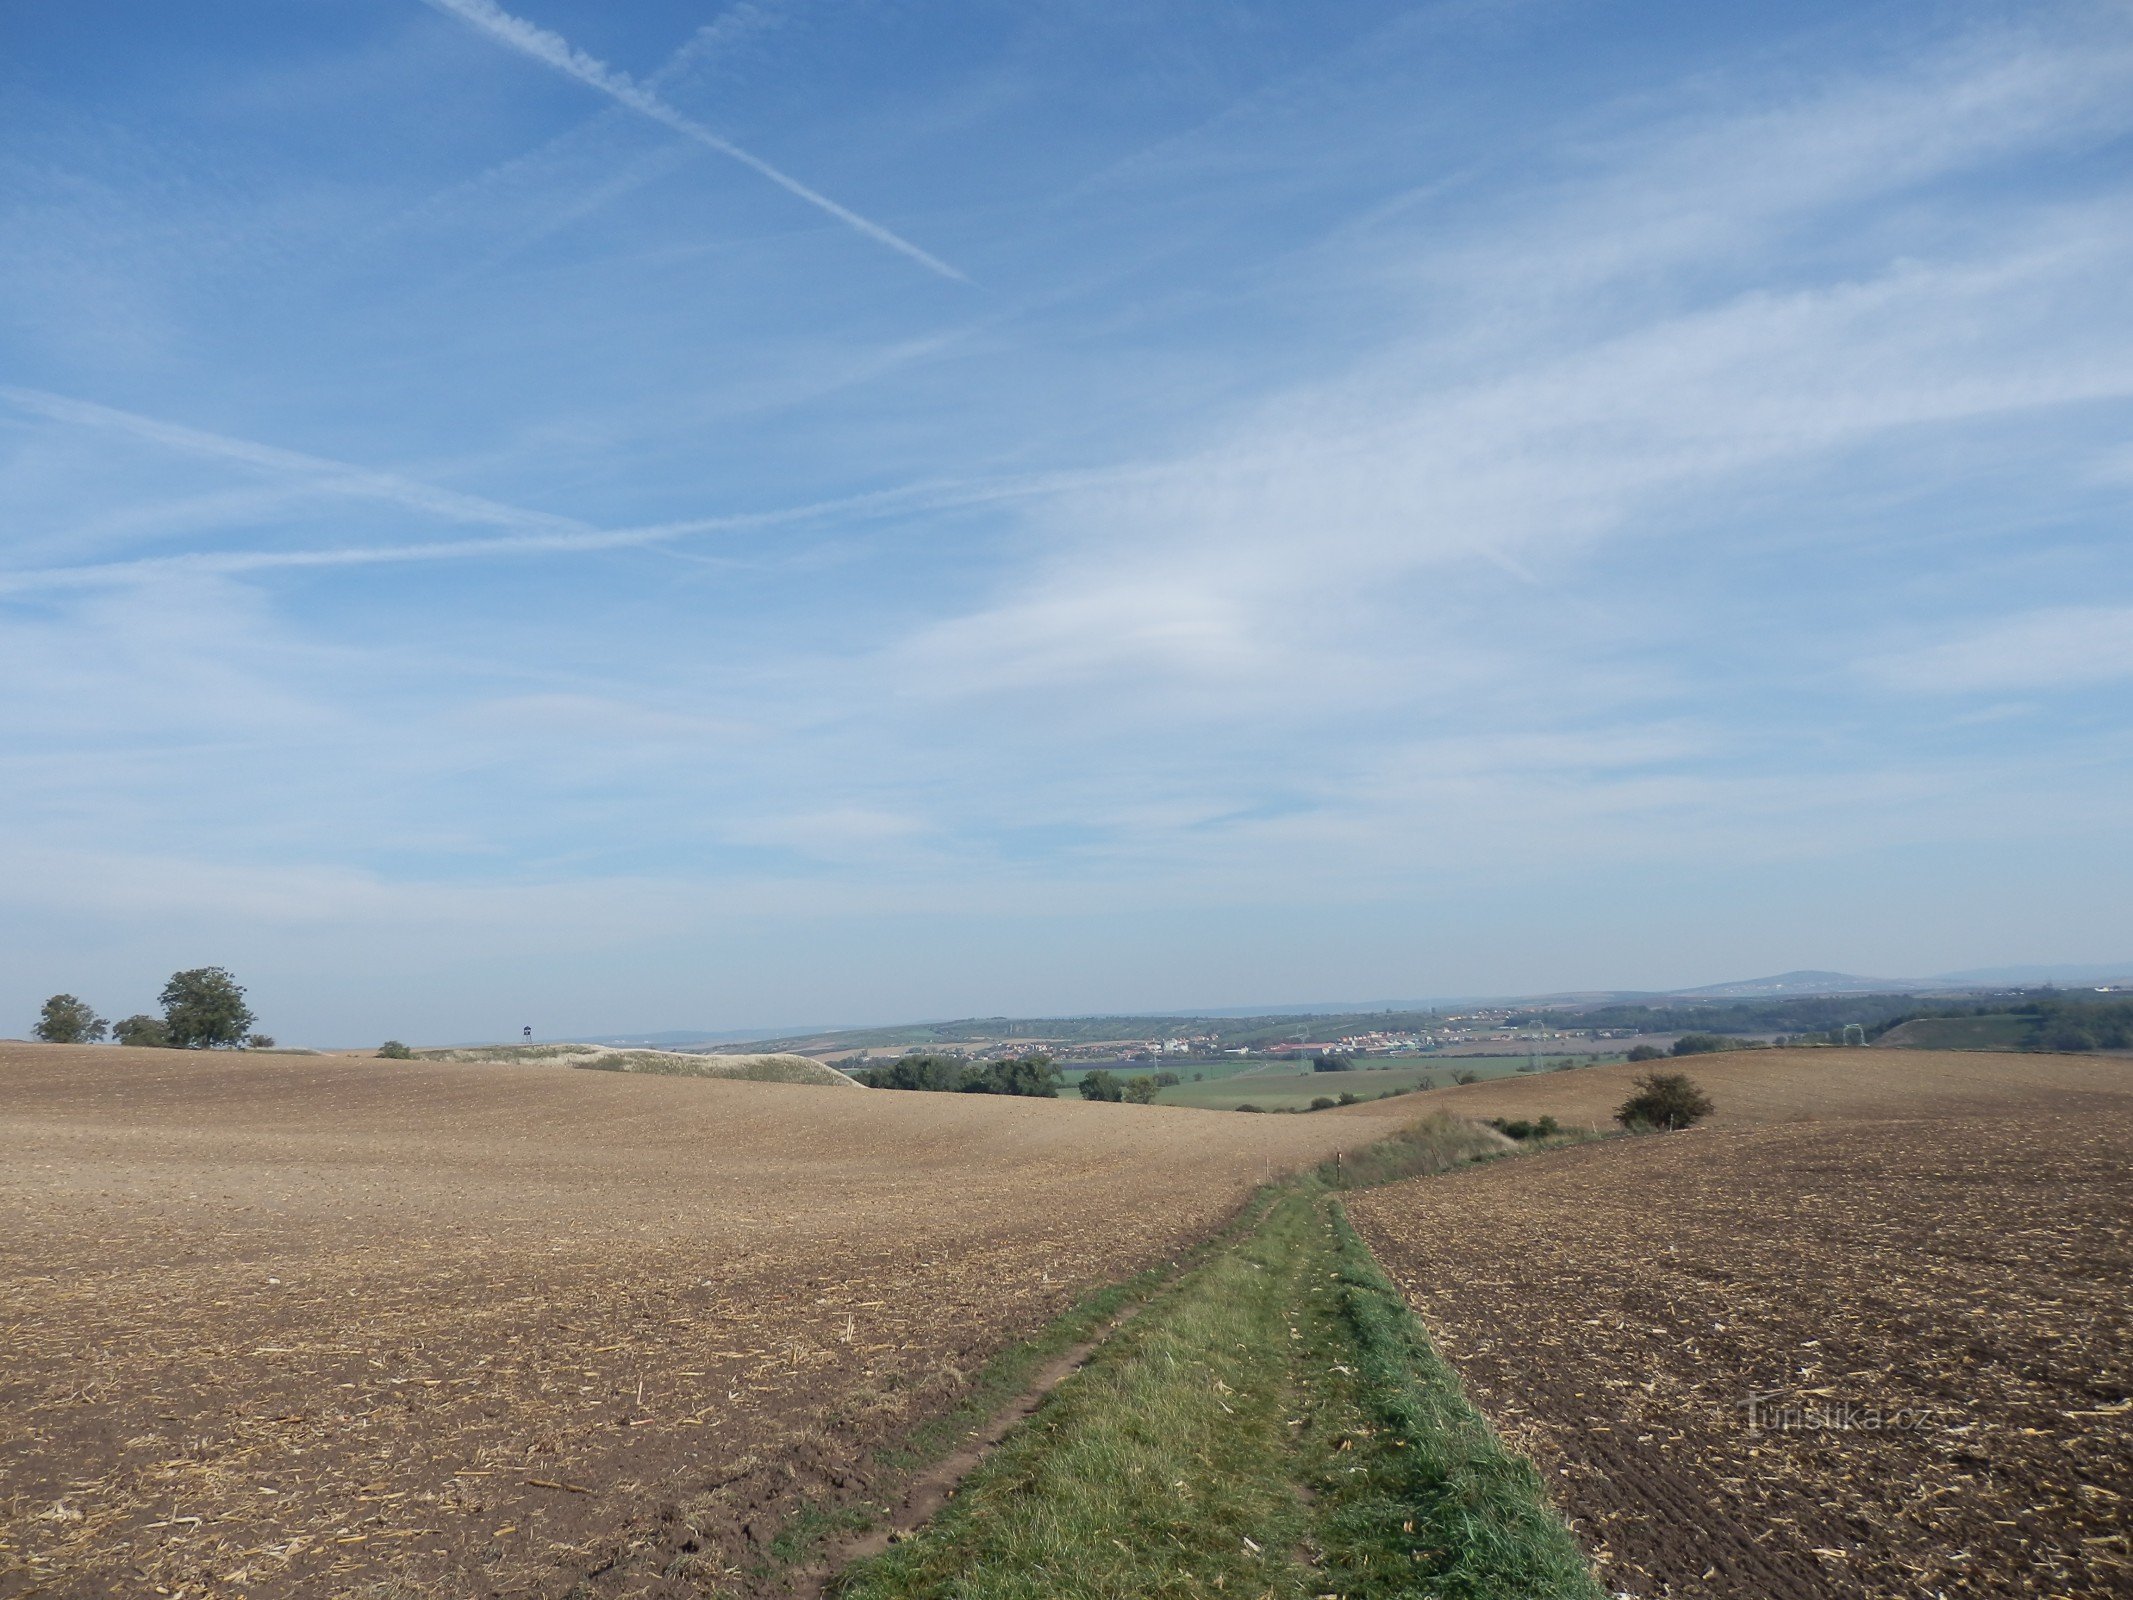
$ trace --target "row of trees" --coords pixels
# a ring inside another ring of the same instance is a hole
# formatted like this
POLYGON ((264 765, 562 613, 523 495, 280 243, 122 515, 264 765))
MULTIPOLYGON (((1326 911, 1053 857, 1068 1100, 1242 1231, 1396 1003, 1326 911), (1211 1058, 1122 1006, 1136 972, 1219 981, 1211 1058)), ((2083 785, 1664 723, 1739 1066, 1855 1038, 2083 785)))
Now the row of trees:
POLYGON ((874 1088, 943 1092, 982 1093, 1037 1097, 1057 1097, 1061 1080, 1058 1070, 1047 1056, 1035 1055, 976 1064, 938 1055, 910 1054, 886 1066, 863 1070, 854 1074, 858 1081, 874 1088))
MULTIPOLYGON (((1053 1098, 1059 1095, 1063 1081, 1059 1069, 1046 1055, 1033 1055, 977 1064, 941 1055, 911 1054, 885 1066, 859 1070, 852 1075, 860 1082, 874 1088, 957 1093, 982 1093, 1053 1098)), ((1077 1090, 1085 1101, 1152 1103, 1160 1089, 1180 1083, 1179 1073, 1167 1071, 1123 1077, 1104 1068, 1083 1074, 1077 1090)))
POLYGON ((54 994, 43 1004, 34 1035, 44 1042, 70 1044, 99 1042, 107 1037, 122 1045, 182 1048, 270 1048, 275 1042, 270 1036, 252 1031, 257 1019, 245 1001, 245 990, 224 967, 208 967, 175 972, 158 995, 161 1016, 139 1013, 110 1024, 87 1003, 72 994, 54 994))

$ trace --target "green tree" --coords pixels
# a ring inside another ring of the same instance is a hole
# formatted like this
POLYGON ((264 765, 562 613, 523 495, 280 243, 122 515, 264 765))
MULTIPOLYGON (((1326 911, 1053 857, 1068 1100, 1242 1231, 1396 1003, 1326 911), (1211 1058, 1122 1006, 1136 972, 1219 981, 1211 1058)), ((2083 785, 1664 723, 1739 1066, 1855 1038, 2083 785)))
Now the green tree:
POLYGON ((1080 1081, 1079 1092, 1085 1101, 1121 1102, 1125 1096, 1125 1085, 1117 1076, 1108 1070, 1098 1069, 1086 1073, 1080 1081))
POLYGON ((180 1048, 231 1048, 240 1046, 256 1020, 244 999, 245 991, 225 968, 212 967, 175 972, 160 994, 169 1045, 180 1048))
POLYGON ((384 1059, 403 1060, 413 1059, 413 1052, 406 1044, 400 1041, 390 1039, 385 1041, 378 1051, 377 1056, 384 1059))
POLYGON ((1136 1075, 1127 1080, 1124 1087, 1124 1100, 1138 1104, 1153 1104, 1156 1098, 1159 1086, 1154 1075, 1136 1075))
POLYGON ((1639 1044, 1631 1047, 1626 1053, 1626 1060, 1633 1063, 1662 1059, 1666 1052, 1655 1046, 1647 1044, 1639 1044))
POLYGON ((1614 1119, 1626 1128, 1649 1128, 1671 1130, 1689 1127, 1712 1112, 1714 1104, 1686 1074, 1654 1071, 1635 1080, 1636 1092, 1617 1109, 1614 1119))
POLYGON ((55 994, 45 1001, 33 1033, 43 1042, 67 1044, 96 1042, 105 1036, 109 1025, 89 1005, 71 994, 55 994))
POLYGON ((137 1047, 165 1047, 170 1043, 166 1022, 161 1018, 145 1014, 136 1014, 113 1024, 112 1035, 115 1042, 122 1045, 137 1047))

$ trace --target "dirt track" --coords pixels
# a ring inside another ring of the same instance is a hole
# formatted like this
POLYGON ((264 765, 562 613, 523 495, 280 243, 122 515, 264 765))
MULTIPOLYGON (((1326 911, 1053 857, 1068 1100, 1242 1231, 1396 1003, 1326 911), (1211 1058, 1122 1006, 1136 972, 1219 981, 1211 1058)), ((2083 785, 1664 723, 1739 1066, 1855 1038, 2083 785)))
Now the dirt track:
MULTIPOLYGON (((2133 1063, 2058 1057, 1905 1057, 1868 1076, 1852 1052, 1794 1052, 1684 1063, 1721 1101, 1708 1128, 1568 1150, 1356 1196, 1353 1216, 1501 1430, 1537 1460, 1602 1563, 1608 1589, 1641 1597, 2105 1596, 2132 1590, 2133 1274, 2133 1063)), ((1472 1086, 1467 1112, 1579 1115, 1605 1098, 1595 1072, 1472 1086)))
POLYGON ((948 1405, 986 1354, 1058 1313, 1078 1291, 1158 1258, 1214 1223, 1267 1171, 1317 1159, 1357 1135, 1336 1120, 652 1078, 556 1069, 0 1045, 0 1405, 0 1595, 276 1595, 693 1594, 740 1560, 799 1490, 850 1479, 866 1449, 948 1405))

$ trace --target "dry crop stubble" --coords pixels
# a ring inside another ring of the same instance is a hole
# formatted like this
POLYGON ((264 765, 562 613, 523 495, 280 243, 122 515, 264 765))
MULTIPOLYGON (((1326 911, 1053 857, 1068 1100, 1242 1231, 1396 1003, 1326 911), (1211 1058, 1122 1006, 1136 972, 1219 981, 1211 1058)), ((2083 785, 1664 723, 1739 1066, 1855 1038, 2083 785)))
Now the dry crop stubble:
MULTIPOLYGON (((1719 1097, 1721 1115, 1707 1128, 1583 1147, 1355 1197, 1352 1216, 1499 1429, 1539 1462, 1614 1589, 1645 1596, 2104 1596, 2133 1585, 2126 1529, 2133 1502, 2133 1337, 2125 1310, 2133 1294, 2133 1063, 2044 1056, 1905 1061, 1869 1077, 1835 1051, 1684 1064, 1719 1097), (1758 1061, 1778 1069, 1758 1085, 1744 1080, 1758 1061)), ((1552 1083, 1502 1085, 1508 1111, 1536 1113, 1552 1083)))
POLYGON ((424 1593, 689 1593, 745 1555, 799 1495, 861 1474, 866 1452, 948 1405, 989 1353, 1042 1325, 1087 1287, 1164 1257, 1217 1223, 1267 1173, 1309 1164, 1356 1137, 1332 1120, 646 1077, 528 1067, 1 1046, 0 1199, 14 1223, 0 1239, 0 1404, 10 1433, 0 1463, 0 1594, 103 1595, 118 1585, 189 1594, 338 1595, 390 1580, 424 1593))

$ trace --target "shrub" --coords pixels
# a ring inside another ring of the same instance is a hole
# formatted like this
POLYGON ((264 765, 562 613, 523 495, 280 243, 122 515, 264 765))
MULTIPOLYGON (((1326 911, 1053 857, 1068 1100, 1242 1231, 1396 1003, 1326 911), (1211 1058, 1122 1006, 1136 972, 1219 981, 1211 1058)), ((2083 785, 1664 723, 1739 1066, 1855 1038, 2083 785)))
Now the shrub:
POLYGON ((167 1027, 163 1019, 145 1014, 135 1014, 113 1025, 112 1034, 115 1043, 138 1047, 167 1047, 170 1041, 167 1027))
POLYGON ((378 1058, 397 1060, 406 1060, 413 1059, 413 1051, 404 1043, 397 1040, 386 1040, 377 1052, 378 1058))
POLYGON ((1338 1102, 1331 1097, 1320 1096, 1314 1098, 1311 1102, 1308 1109, 1314 1112, 1335 1107, 1338 1102))
POLYGON ((259 1050, 273 1049, 277 1043, 274 1037, 263 1033, 253 1033, 245 1039, 245 1048, 259 1050))
POLYGON ((103 1038, 109 1026, 90 1006, 71 994, 55 994, 45 1001, 33 1031, 38 1040, 53 1043, 93 1043, 103 1038))
POLYGON ((1127 1102, 1139 1104, 1152 1104, 1155 1100, 1160 1086, 1153 1075, 1138 1075, 1126 1081, 1124 1088, 1124 1097, 1127 1102))
POLYGON ((1480 1075, 1478 1071, 1463 1069, 1453 1071, 1452 1076, 1453 1084, 1462 1085, 1471 1084, 1480 1081, 1480 1075))
POLYGON ((1344 1106, 1360 1103, 1360 1099, 1357 1095, 1350 1091, 1343 1090, 1338 1097, 1337 1104, 1344 1106))
POLYGON ((1353 1070, 1353 1064, 1349 1059, 1336 1054, 1320 1054, 1313 1057, 1312 1064, 1314 1072, 1336 1072, 1353 1070))
POLYGON ((1250 1103, 1242 1103, 1232 1109, 1239 1112, 1264 1114, 1264 1108, 1256 1104, 1250 1103))
POLYGON ((1659 1048, 1648 1044, 1640 1044, 1632 1047, 1626 1054, 1627 1061, 1635 1063, 1662 1059, 1666 1053, 1659 1048))
POLYGON ((1655 1071, 1636 1079, 1636 1092, 1615 1111, 1615 1120, 1626 1128, 1650 1128, 1668 1130, 1686 1128, 1710 1114, 1714 1104, 1686 1074, 1655 1071))
POLYGON ((1419 1090, 1433 1090, 1437 1085, 1434 1076, 1425 1074, 1417 1079, 1415 1088, 1419 1090))
POLYGON ((1114 1074, 1107 1070, 1097 1069, 1084 1075, 1079 1086, 1079 1091, 1084 1101, 1121 1102, 1125 1097, 1125 1084, 1114 1074))

